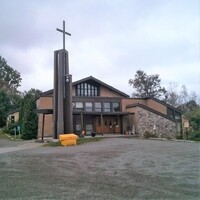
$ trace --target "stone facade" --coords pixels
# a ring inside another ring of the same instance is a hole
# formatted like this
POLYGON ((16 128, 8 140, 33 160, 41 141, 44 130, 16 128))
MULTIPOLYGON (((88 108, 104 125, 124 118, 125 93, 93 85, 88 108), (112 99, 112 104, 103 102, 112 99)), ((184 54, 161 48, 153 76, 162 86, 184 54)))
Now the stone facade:
POLYGON ((164 117, 160 115, 154 113, 150 111, 140 107, 137 107, 137 111, 136 118, 137 122, 136 133, 138 133, 140 137, 144 137, 148 135, 149 136, 161 138, 165 138, 172 139, 176 138, 176 131, 177 133, 176 126, 176 122, 175 122, 164 117))

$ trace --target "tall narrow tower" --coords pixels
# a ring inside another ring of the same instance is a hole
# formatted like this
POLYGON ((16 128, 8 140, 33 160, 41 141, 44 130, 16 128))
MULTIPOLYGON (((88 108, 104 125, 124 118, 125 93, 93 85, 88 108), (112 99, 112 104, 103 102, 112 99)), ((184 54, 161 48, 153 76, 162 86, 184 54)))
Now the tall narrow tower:
POLYGON ((53 120, 54 124, 53 125, 54 139, 57 139, 60 134, 74 133, 73 132, 73 123, 72 102, 72 76, 69 72, 68 52, 65 49, 65 35, 67 35, 71 36, 71 34, 67 32, 65 32, 65 21, 63 21, 63 30, 57 29, 57 31, 59 31, 63 33, 63 49, 55 51, 54 54, 54 82, 53 103, 53 120))

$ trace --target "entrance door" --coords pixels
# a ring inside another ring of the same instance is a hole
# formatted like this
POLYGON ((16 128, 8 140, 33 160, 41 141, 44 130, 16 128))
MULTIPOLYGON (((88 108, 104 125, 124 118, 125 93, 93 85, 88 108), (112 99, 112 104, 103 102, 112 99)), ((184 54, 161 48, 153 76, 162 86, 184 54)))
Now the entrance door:
POLYGON ((88 115, 85 115, 84 118, 84 123, 86 134, 87 135, 92 135, 90 134, 94 131, 93 128, 93 117, 88 115))
POLYGON ((104 134, 113 133, 120 133, 121 131, 120 120, 119 116, 102 116, 102 119, 99 115, 97 118, 96 116, 95 124, 95 128, 96 132, 101 133, 103 132, 104 134))

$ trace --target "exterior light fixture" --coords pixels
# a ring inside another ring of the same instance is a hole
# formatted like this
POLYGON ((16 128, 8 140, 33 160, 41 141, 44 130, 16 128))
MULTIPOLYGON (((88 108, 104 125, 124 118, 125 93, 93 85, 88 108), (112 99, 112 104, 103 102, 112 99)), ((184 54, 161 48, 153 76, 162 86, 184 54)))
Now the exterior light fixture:
POLYGON ((68 84, 70 81, 70 79, 68 75, 64 76, 67 77, 65 79, 68 84))

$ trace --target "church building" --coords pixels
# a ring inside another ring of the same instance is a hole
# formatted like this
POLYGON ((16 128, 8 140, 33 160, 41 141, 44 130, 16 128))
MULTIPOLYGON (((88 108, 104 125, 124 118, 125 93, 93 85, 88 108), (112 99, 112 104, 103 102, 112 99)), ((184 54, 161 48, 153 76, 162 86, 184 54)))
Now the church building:
MULTIPOLYGON (((145 137, 145 135, 150 135, 155 137, 168 138, 175 138, 182 135, 182 115, 180 111, 164 102, 154 98, 131 98, 126 94, 111 86, 91 76, 72 83, 72 98, 73 104, 72 108, 73 116, 73 132, 78 135, 84 130, 88 136, 92 133, 101 134, 132 134, 141 137, 145 137)), ((42 95, 37 99, 38 123, 38 138, 49 137, 53 137, 53 89, 40 94, 42 95)))

